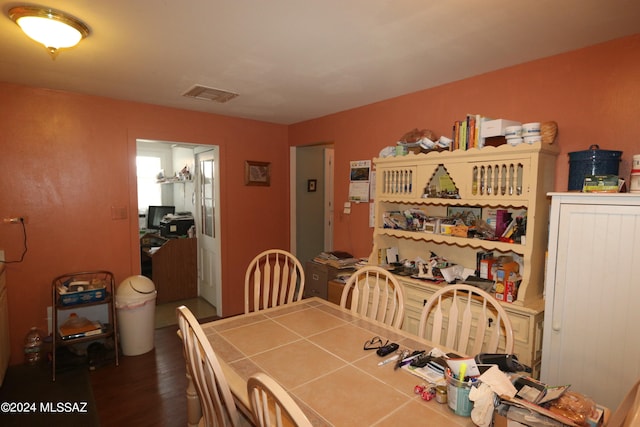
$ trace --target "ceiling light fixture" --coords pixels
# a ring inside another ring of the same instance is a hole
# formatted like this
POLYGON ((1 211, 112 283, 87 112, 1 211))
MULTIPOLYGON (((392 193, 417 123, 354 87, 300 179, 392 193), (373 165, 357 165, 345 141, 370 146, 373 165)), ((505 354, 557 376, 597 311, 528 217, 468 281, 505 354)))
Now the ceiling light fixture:
POLYGON ((44 45, 54 60, 57 55, 59 49, 72 47, 79 43, 82 39, 88 36, 90 32, 88 26, 81 21, 63 12, 45 8, 29 6, 20 6, 9 9, 9 17, 24 31, 27 36, 44 45))

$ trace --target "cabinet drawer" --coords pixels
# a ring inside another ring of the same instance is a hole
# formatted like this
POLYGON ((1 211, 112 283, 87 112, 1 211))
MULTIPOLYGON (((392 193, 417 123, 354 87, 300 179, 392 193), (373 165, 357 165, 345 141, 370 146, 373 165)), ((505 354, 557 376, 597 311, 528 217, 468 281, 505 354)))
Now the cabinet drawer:
POLYGON ((327 277, 326 272, 312 272, 309 274, 305 273, 305 286, 303 294, 306 297, 319 297, 327 300, 328 295, 327 284, 327 277))
POLYGON ((405 296, 406 300, 405 302, 406 306, 417 308, 421 308, 424 304, 426 300, 431 294, 424 291, 418 291, 408 287, 405 287, 405 296))
POLYGON ((405 317, 402 329, 412 334, 417 335, 418 333, 419 326, 421 315, 422 310, 417 310, 413 308, 409 307, 405 305, 405 317))
POLYGON ((312 262, 307 262, 305 266, 305 288, 303 294, 304 297, 319 297, 324 299, 328 298, 327 282, 336 276, 337 270, 328 266, 312 262))
POLYGON ((518 342, 525 345, 529 345, 531 340, 531 318, 517 313, 509 312, 509 317, 511 321, 514 335, 514 341, 517 345, 518 342))
POLYGON ((412 307, 421 311, 426 301, 435 291, 429 288, 425 287, 419 287, 412 283, 404 282, 400 282, 403 284, 405 293, 405 307, 412 307))

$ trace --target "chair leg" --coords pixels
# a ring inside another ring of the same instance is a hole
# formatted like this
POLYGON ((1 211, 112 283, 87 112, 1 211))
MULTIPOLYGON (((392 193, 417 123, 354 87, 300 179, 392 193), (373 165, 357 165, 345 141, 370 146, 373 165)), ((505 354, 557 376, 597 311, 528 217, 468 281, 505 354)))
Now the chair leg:
POLYGON ((202 416, 202 410, 200 404, 199 398, 189 371, 189 366, 187 366, 187 371, 186 375, 188 382, 186 390, 187 408, 187 423, 188 427, 197 427, 199 423, 202 416))

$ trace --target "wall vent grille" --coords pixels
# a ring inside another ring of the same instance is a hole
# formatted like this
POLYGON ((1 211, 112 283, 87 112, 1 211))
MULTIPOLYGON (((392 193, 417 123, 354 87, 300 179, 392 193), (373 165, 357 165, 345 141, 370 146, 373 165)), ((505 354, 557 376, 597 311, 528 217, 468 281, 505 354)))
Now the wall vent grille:
POLYGON ((196 85, 183 94, 183 96, 202 100, 218 102, 219 103, 225 103, 239 95, 235 93, 223 90, 199 85, 196 85))

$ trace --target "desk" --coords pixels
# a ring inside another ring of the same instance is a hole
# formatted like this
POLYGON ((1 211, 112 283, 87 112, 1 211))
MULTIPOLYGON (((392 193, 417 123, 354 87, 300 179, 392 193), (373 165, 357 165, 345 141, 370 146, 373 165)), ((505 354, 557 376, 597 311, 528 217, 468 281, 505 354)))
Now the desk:
POLYGON ((145 234, 141 239, 141 254, 143 266, 145 262, 151 262, 151 279, 157 288, 157 304, 197 297, 197 238, 186 238, 168 239, 152 234, 145 234))
POLYGON ((415 385, 422 383, 420 379, 404 371, 395 371, 392 363, 379 367, 377 362, 384 360, 371 351, 363 351, 363 344, 377 335, 400 344, 401 348, 420 349, 432 349, 429 343, 415 336, 357 316, 329 302, 316 297, 299 301, 292 304, 203 324, 203 328, 216 353, 240 411, 248 414, 250 406, 246 390, 246 381, 254 373, 262 371, 273 377, 293 396, 314 425, 343 426, 397 426, 402 425, 473 426, 471 419, 455 415, 446 404, 439 404, 434 400, 426 402, 413 392, 415 385))

